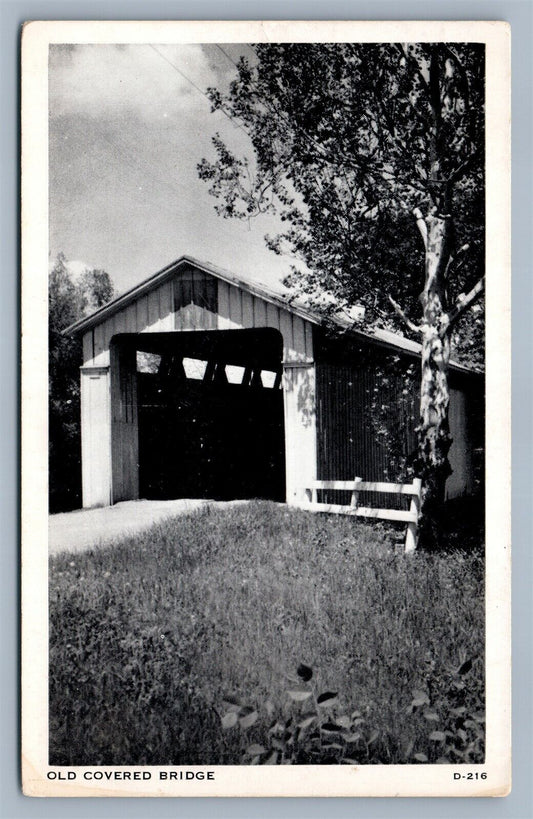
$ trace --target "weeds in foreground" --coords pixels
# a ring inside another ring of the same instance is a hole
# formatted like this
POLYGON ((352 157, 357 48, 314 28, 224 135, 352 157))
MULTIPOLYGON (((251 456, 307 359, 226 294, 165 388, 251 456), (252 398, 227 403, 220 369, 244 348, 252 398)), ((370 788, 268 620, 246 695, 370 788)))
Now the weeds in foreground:
MULTIPOLYGON (((318 694, 312 681, 313 669, 301 663, 296 671, 302 685, 285 692, 291 703, 291 714, 286 720, 274 716, 276 708, 270 700, 265 700, 264 709, 270 723, 268 727, 263 726, 266 743, 251 742, 244 750, 242 762, 254 765, 315 764, 344 764, 359 765, 382 761, 383 739, 379 730, 373 730, 360 709, 347 713, 337 692, 326 691, 318 694)), ((476 763, 484 760, 484 732, 485 716, 479 690, 472 693, 465 680, 472 668, 472 661, 468 660, 445 682, 449 685, 448 698, 443 697, 432 703, 427 690, 413 690, 411 702, 406 710, 419 724, 418 751, 412 739, 406 748, 404 761, 414 763, 476 763), (457 706, 450 708, 451 699, 457 700, 457 706)), ((260 720, 259 712, 251 706, 247 706, 234 697, 228 697, 223 703, 225 711, 221 718, 221 725, 226 730, 237 729, 244 734, 260 720)))
MULTIPOLYGON (((301 749, 295 728, 322 692, 339 692, 337 705, 317 703, 316 722, 303 729, 309 735, 326 721, 360 737, 345 753, 363 763, 408 763, 423 753, 429 760, 482 761, 484 606, 482 552, 476 551, 405 556, 394 548, 393 528, 341 518, 316 516, 265 502, 227 509, 209 508, 162 523, 142 534, 81 555, 62 555, 50 561, 50 763, 58 765, 91 764, 237 764, 270 755, 244 753, 254 743, 269 750, 291 727, 294 747, 301 749), (299 703, 285 693, 309 688, 301 676, 291 679, 289 672, 303 659, 312 672, 312 696, 299 703), (220 705, 229 693, 236 701, 238 727, 222 727, 220 705), (285 725, 281 735, 268 732, 276 722, 285 725), (434 732, 445 734, 445 740, 428 738, 434 732)), ((332 731, 328 741, 344 746, 346 735, 332 731)), ((284 759, 304 759, 288 745, 284 759)), ((325 760, 341 756, 337 747, 325 760)))

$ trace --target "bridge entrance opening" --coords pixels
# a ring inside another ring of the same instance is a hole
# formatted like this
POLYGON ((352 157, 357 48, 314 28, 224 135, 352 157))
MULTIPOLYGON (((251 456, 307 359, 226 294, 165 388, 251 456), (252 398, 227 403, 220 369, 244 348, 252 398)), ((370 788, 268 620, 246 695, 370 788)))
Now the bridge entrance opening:
POLYGON ((281 501, 285 500, 285 461, 282 368, 283 347, 281 334, 275 330, 266 328, 250 330, 160 333, 140 334, 135 339, 136 352, 139 452, 139 496, 152 499, 189 498, 210 498, 221 500, 256 497, 281 501))

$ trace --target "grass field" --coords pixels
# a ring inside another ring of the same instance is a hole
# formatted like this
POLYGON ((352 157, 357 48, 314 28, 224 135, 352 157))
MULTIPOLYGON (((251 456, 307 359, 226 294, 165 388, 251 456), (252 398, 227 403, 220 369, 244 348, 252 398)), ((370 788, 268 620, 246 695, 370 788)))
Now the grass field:
POLYGON ((64 554, 50 560, 50 764, 150 764, 339 763, 482 762, 484 755, 484 586, 482 549, 471 548, 447 553, 403 555, 391 527, 333 516, 319 516, 263 502, 222 510, 212 507, 156 525, 145 533, 81 555, 64 554))

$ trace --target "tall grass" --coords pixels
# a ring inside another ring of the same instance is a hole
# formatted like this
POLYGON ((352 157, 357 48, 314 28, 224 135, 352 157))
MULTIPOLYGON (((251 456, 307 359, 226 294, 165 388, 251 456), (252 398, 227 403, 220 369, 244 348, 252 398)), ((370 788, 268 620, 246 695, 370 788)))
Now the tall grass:
POLYGON ((481 725, 483 704, 483 563, 480 551, 404 556, 395 544, 393 528, 334 516, 317 516, 263 502, 222 510, 212 507, 156 525, 145 533, 81 555, 64 554, 50 561, 50 764, 237 764, 251 741, 268 745, 270 720, 288 720, 297 706, 286 694, 299 681, 294 669, 302 662, 313 668, 316 689, 338 691, 343 712, 359 711, 366 751, 360 754, 361 762, 406 763, 421 754, 433 762, 442 757, 447 744, 428 740, 434 730, 467 733, 469 738, 455 743, 458 755, 469 745, 469 761, 483 753, 479 737, 474 752, 464 720, 473 712, 481 725), (249 730, 222 728, 223 701, 229 694, 257 710, 260 717, 249 730), (416 691, 425 695, 416 706, 416 691))

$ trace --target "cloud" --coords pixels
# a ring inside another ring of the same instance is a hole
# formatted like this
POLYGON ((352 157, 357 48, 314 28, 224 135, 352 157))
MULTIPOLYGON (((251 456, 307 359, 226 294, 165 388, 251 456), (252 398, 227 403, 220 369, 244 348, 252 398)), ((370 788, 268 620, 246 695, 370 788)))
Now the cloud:
POLYGON ((217 85, 220 78, 201 45, 156 45, 157 52, 149 45, 87 45, 50 46, 50 74, 49 103, 51 117, 57 117, 80 114, 93 118, 139 118, 150 121, 174 114, 208 109, 208 103, 192 85, 191 81, 204 91, 209 85, 217 85))

